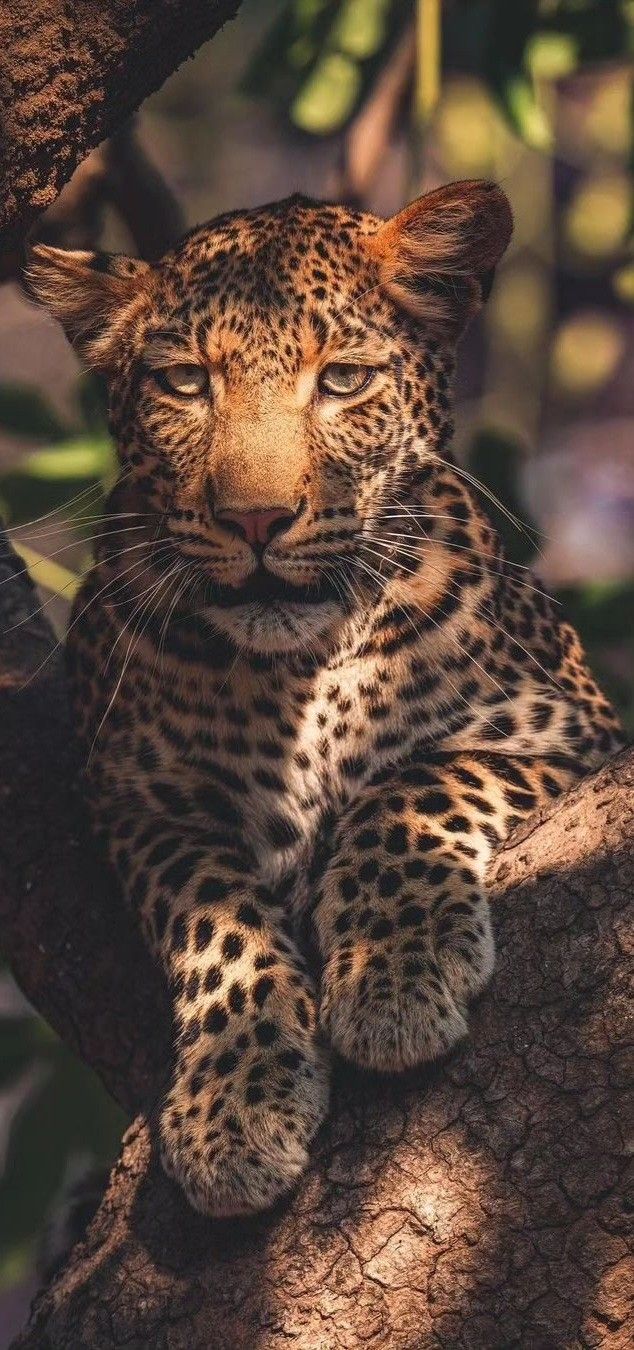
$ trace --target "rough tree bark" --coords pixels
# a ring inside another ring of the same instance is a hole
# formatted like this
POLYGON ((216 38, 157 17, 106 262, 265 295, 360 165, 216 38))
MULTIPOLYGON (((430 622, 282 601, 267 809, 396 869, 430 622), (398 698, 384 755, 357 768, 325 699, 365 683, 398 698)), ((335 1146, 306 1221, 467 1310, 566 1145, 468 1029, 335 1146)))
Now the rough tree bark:
POLYGON ((237 12, 240 0, 82 0, 81 5, 67 0, 1 0, 0 11, 0 274, 12 274, 25 232, 38 214, 51 204, 76 167, 98 143, 120 127, 129 115, 188 57, 237 12))
POLYGON ((160 982, 133 929, 112 880, 94 857, 83 819, 60 655, 42 619, 33 617, 34 593, 8 548, 0 565, 0 632, 19 622, 2 642, 0 662, 0 775, 3 827, 0 843, 0 913, 5 947, 22 989, 130 1112, 146 1110, 130 1127, 99 1212, 65 1269, 41 1296, 16 1350, 128 1347, 179 1350, 278 1350, 291 1344, 306 1350, 451 1347, 604 1347, 623 1350, 633 1342, 627 1309, 624 1134, 626 1077, 625 924, 633 867, 634 755, 628 751, 522 827, 500 852, 492 870, 499 955, 495 980, 472 1017, 472 1039, 442 1066, 398 1082, 337 1072, 332 1117, 317 1144, 311 1171, 291 1202, 257 1221, 210 1222, 194 1214, 155 1163, 148 1121, 168 1063, 168 1020, 160 982))

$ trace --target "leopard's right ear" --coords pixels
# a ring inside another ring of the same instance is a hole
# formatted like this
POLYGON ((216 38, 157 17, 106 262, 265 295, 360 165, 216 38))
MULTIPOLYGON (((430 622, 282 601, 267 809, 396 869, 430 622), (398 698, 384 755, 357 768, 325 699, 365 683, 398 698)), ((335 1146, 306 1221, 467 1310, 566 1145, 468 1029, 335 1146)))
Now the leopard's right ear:
POLYGON ((495 182, 468 180, 439 187, 412 202, 367 239, 367 245, 379 268, 379 275, 385 290, 395 304, 420 322, 456 337, 486 300, 491 287, 494 271, 510 240, 513 224, 511 209, 505 193, 495 182))
POLYGON ((35 301, 43 306, 62 324, 68 337, 87 364, 96 369, 107 370, 112 364, 126 328, 137 309, 139 300, 147 291, 152 270, 148 263, 121 255, 109 255, 93 251, 78 250, 70 251, 38 243, 30 250, 24 275, 28 293, 35 301))

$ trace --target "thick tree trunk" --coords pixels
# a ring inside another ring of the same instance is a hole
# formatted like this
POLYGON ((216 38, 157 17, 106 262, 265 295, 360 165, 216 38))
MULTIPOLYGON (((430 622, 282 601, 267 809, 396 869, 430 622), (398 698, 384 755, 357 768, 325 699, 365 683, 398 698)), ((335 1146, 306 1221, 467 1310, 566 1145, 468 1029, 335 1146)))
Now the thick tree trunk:
POLYGON ((80 0, 2 0, 0 7, 0 271, 13 271, 12 257, 19 252, 23 236, 35 217, 52 203, 77 166, 99 142, 118 129, 147 96, 159 87, 170 73, 237 12, 240 0, 80 0))
MULTIPOLYGON (((210 1222, 193 1213, 152 1157, 151 1128, 141 1115, 130 1128, 99 1213, 55 1283, 39 1297, 29 1328, 15 1345, 27 1350, 127 1347, 178 1350, 277 1350, 295 1344, 303 1350, 453 1347, 606 1347, 623 1350, 633 1342, 627 1312, 624 1158, 626 1061, 625 961, 626 913, 633 877, 634 756, 628 751, 521 828, 499 853, 492 870, 499 955, 495 980, 472 1017, 472 1038, 448 1062, 400 1083, 338 1071, 331 1120, 317 1143, 312 1170, 289 1204, 255 1221, 210 1222)), ((111 879, 95 860, 82 816, 59 653, 34 675, 53 643, 43 621, 27 617, 35 605, 30 583, 15 575, 16 559, 8 550, 0 567, 0 632, 23 620, 0 648, 0 780, 4 815, 0 852, 0 907, 6 951, 24 991, 130 1111, 151 1111, 168 1063, 168 1020, 159 980, 132 929, 111 879)))

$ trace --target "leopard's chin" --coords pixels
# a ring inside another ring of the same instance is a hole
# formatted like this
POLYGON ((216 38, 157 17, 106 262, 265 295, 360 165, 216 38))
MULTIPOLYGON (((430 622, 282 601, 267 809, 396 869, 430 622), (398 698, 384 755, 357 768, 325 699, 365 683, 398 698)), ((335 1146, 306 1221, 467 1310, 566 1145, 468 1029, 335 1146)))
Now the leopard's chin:
POLYGON ((327 577, 308 584, 298 585, 260 565, 238 588, 206 582, 203 619, 242 649, 262 654, 280 654, 303 650, 314 656, 328 642, 328 635, 338 630, 344 616, 341 594, 327 577))
POLYGON ((343 618, 342 605, 330 599, 312 601, 308 604, 304 602, 278 601, 268 604, 256 602, 223 607, 212 602, 206 606, 202 616, 204 620, 227 637, 239 648, 261 654, 283 654, 302 650, 308 655, 317 655, 318 650, 339 627, 343 618))

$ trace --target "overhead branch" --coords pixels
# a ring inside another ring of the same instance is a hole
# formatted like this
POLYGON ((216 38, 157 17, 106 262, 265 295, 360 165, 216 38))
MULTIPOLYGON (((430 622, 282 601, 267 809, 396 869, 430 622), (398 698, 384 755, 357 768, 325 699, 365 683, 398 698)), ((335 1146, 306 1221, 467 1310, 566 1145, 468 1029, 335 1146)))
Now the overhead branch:
POLYGON ((102 0, 97 4, 68 5, 67 0, 5 0, 0 9, 0 125, 2 129, 2 155, 0 163, 0 275, 12 273, 25 234, 37 216, 52 203, 79 163, 103 140, 118 130, 139 106, 188 57, 238 11, 239 0, 102 0))
POLYGON ((68 248, 95 248, 100 244, 105 206, 111 205, 130 234, 136 255, 150 261, 160 258, 185 232, 186 222, 180 205, 157 167, 146 155, 136 134, 135 119, 130 119, 82 162, 53 204, 38 220, 31 233, 31 240, 68 248))

